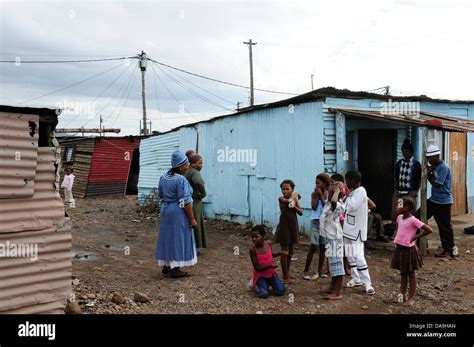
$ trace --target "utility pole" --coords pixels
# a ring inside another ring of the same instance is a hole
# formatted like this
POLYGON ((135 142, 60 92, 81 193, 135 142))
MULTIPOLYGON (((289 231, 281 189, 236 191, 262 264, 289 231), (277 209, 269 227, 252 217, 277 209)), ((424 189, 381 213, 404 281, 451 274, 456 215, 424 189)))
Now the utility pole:
POLYGON ((239 111, 240 110, 240 106, 241 102, 237 102, 237 109, 235 110, 239 111))
POLYGON ((145 80, 145 73, 147 66, 148 61, 147 58, 146 54, 143 50, 139 56, 139 66, 141 71, 142 81, 142 96, 143 118, 143 129, 141 130, 141 134, 146 135, 148 134, 147 127, 146 105, 146 101, 145 80))
MULTIPOLYGON (((102 130, 103 126, 102 127, 103 120, 102 119, 102 115, 100 115, 100 120, 99 129, 102 130)), ((102 133, 100 135, 102 138, 102 133)))
POLYGON ((311 90, 314 90, 314 86, 313 81, 314 74, 311 74, 311 90))
POLYGON ((389 96, 390 94, 390 86, 386 86, 385 89, 385 95, 389 96))
POLYGON ((253 106, 254 104, 254 93, 253 74, 253 67, 252 50, 252 46, 258 44, 255 42, 254 44, 251 39, 250 38, 248 42, 242 42, 245 44, 249 46, 249 50, 250 70, 250 106, 253 106))

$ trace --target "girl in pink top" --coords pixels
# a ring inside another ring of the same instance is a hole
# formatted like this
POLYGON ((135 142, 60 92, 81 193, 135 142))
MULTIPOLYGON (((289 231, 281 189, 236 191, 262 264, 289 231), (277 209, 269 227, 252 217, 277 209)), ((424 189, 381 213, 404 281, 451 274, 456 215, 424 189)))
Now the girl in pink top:
POLYGON ((252 228, 251 237, 254 244, 250 251, 250 256, 253 267, 252 285, 256 289, 258 298, 267 298, 269 295, 269 287, 271 287, 275 295, 282 296, 286 291, 286 289, 278 276, 276 269, 278 267, 274 262, 273 258, 281 256, 281 253, 273 253, 270 244, 266 241, 264 241, 265 229, 262 225, 257 225, 252 228))
POLYGON ((427 235, 433 231, 431 227, 416 218, 412 214, 415 208, 415 203, 412 198, 408 197, 403 198, 403 205, 398 211, 396 236, 393 242, 397 245, 391 263, 391 268, 400 270, 401 276, 401 292, 398 296, 396 301, 410 306, 413 305, 417 284, 415 270, 422 268, 422 261, 421 256, 415 241, 418 239, 427 235), (410 285, 408 296, 406 294, 408 281, 410 285), (420 233, 416 234, 418 229, 423 229, 420 233))

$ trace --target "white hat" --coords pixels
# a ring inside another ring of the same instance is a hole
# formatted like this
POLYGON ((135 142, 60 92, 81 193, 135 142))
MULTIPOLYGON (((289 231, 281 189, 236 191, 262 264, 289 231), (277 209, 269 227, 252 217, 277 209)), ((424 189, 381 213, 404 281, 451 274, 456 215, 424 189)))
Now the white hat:
POLYGON ((442 154, 441 153, 439 147, 435 145, 429 145, 426 151, 426 155, 427 157, 431 157, 442 154))

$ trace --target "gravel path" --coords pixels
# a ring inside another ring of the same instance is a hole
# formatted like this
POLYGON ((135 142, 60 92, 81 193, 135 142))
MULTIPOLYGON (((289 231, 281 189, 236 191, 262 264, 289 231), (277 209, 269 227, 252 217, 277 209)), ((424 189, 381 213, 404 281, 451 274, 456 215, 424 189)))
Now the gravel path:
MULTIPOLYGON (((137 206, 135 199, 127 197, 100 197, 77 201, 77 209, 67 209, 73 224, 73 286, 77 301, 83 313, 101 314, 188 313, 252 314, 259 313, 335 314, 340 313, 437 313, 474 313, 474 257, 474 237, 461 234, 461 225, 456 225, 456 241, 460 249, 461 257, 456 261, 442 261, 428 254, 424 259, 424 268, 418 272, 419 285, 415 304, 411 308, 390 302, 396 296, 399 285, 399 274, 389 267, 391 252, 386 249, 367 250, 366 256, 377 295, 367 297, 361 288, 343 290, 343 299, 335 302, 326 302, 318 292, 321 286, 326 287, 330 280, 302 281, 302 275, 307 247, 300 244, 294 255, 297 260, 292 263, 292 271, 298 280, 297 284, 289 286, 289 292, 283 297, 271 297, 265 300, 258 299, 247 287, 251 272, 248 250, 251 245, 248 227, 229 222, 206 220, 210 248, 203 251, 197 266, 187 269, 193 276, 189 278, 173 279, 163 277, 154 259, 159 218, 157 213, 137 206)), ((436 232, 430 236, 435 242, 438 237, 436 232)), ((273 245, 275 251, 279 250, 279 245, 273 245)))

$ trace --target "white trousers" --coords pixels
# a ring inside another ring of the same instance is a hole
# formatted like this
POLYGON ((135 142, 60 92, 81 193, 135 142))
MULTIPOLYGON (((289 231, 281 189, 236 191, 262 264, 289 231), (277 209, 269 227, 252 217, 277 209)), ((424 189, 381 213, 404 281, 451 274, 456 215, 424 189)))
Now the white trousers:
POLYGON ((344 243, 345 255, 347 256, 349 265, 351 270, 352 281, 358 283, 362 282, 366 288, 372 285, 367 263, 364 254, 364 243, 360 240, 354 241, 344 237, 344 243))
POLYGON ((70 207, 75 207, 75 201, 73 197, 72 190, 68 190, 67 188, 64 188, 64 201, 70 205, 70 207))

